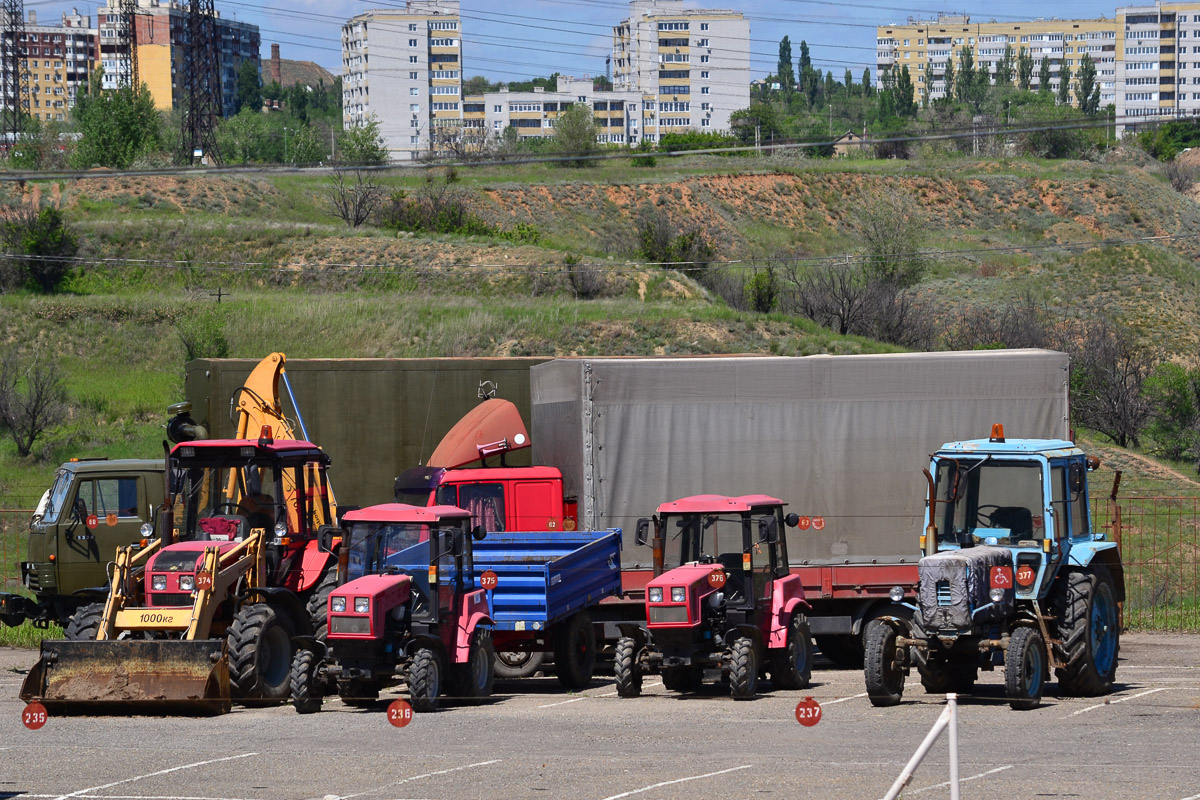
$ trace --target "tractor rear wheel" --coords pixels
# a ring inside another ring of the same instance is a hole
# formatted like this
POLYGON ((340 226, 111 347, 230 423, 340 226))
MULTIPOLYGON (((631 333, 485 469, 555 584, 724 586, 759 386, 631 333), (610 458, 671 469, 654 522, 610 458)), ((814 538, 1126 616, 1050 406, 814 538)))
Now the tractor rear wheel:
POLYGON ((1058 636, 1061 641, 1058 656, 1065 666, 1057 669, 1056 674, 1061 692, 1069 696, 1096 696, 1110 693, 1115 679, 1119 650, 1116 592, 1109 570, 1100 565, 1095 565, 1085 571, 1071 570, 1058 579, 1062 583, 1055 595, 1058 636))
POLYGON ((306 608, 312 621, 312 626, 319 640, 324 641, 327 632, 328 612, 328 597, 337 586, 337 576, 336 563, 330 563, 311 592, 306 604, 306 608))
POLYGON ((542 652, 526 651, 501 651, 496 654, 494 665, 494 673, 497 678, 506 679, 513 679, 531 677, 541 668, 545 660, 546 654, 542 652))
POLYGON ((294 630, 290 619, 283 613, 265 603, 250 603, 242 606, 236 614, 227 634, 231 688, 235 697, 244 699, 285 700, 290 692, 290 679, 294 648, 292 641, 294 630))
POLYGON ((699 690, 703 683, 703 670, 699 667, 692 665, 684 665, 665 668, 662 673, 664 687, 669 690, 684 693, 693 693, 699 690))
POLYGON ((895 664, 897 631, 893 626, 884 620, 876 619, 868 623, 866 635, 866 645, 864 661, 864 671, 867 692, 872 705, 879 707, 895 706, 901 702, 904 686, 904 671, 895 664))
POLYGON ((747 637, 742 637, 735 640, 732 646, 730 659, 729 672, 730 691, 732 699, 741 700, 753 699, 756 692, 759 668, 758 655, 753 641, 747 637))
POLYGON ((802 689, 808 686, 811 679, 811 670, 813 651, 811 635, 806 617, 802 614, 796 613, 793 617, 787 633, 787 641, 785 647, 771 653, 770 672, 772 682, 779 688, 789 690, 802 689))
POLYGON ((469 655, 466 663, 452 666, 450 670, 451 691, 455 696, 468 699, 477 699, 491 696, 493 681, 493 665, 495 657, 490 631, 481 628, 476 630, 472 636, 469 655))
POLYGON ((844 669, 862 669, 864 661, 864 652, 862 639, 855 635, 821 635, 815 637, 816 646, 825 657, 834 663, 836 667, 844 669))
POLYGON ((584 611, 580 611, 559 626, 553 638, 556 675, 560 684, 569 689, 585 689, 591 681, 596 659, 596 647, 595 632, 589 615, 584 611))
POLYGON ((441 693, 442 673, 441 661, 437 653, 432 648, 420 648, 415 653, 409 666, 408 680, 410 700, 414 710, 420 712, 432 712, 437 710, 441 693))
POLYGON ((314 713, 320 710, 322 703, 322 696, 319 688, 316 684, 316 677, 318 661, 314 653, 310 650, 301 648, 297 650, 292 662, 290 677, 290 692, 293 706, 297 713, 304 714, 314 713))
POLYGON ((96 603, 82 606, 71 616, 64 633, 66 639, 79 641, 86 640, 95 640, 101 624, 104 608, 103 604, 96 603))
POLYGON ((1040 704, 1046 675, 1046 652, 1043 638, 1036 629, 1029 627, 1020 627, 1010 637, 1009 645, 1005 655, 1005 687, 1010 706, 1014 709, 1021 710, 1036 708, 1040 704))
POLYGON ((628 637, 622 637, 617 642, 614 655, 614 674, 618 696, 624 698, 638 697, 641 693, 643 678, 641 666, 637 659, 637 649, 635 639, 628 637))

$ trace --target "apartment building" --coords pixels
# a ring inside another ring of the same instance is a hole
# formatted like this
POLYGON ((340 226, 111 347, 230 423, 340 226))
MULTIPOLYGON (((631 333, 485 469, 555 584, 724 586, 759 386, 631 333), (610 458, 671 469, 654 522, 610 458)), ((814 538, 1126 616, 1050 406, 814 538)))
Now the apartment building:
POLYGON ((704 131, 729 131, 731 114, 750 105, 750 23, 736 11, 684 8, 683 0, 632 0, 629 17, 614 27, 612 64, 615 92, 646 97, 641 110, 641 138, 655 142, 661 133, 679 129, 694 129, 704 131))
POLYGON ((1117 84, 1119 95, 1116 104, 1119 128, 1136 127, 1141 122, 1200 115, 1200 2, 1129 6, 1118 8, 1119 33, 1117 43, 1117 84))
POLYGON ((506 90, 466 98, 464 126, 468 129, 480 129, 489 136, 499 137, 507 127, 513 127, 521 140, 554 137, 556 120, 573 105, 581 104, 591 108, 599 142, 634 145, 640 141, 648 118, 652 120, 655 103, 653 96, 623 91, 597 91, 591 78, 580 79, 560 76, 557 81, 556 91, 546 91, 538 86, 530 92, 510 92, 506 90))
MULTIPOLYGON (((187 89, 184 73, 185 51, 187 45, 186 10, 180 0, 137 0, 138 10, 135 16, 135 39, 140 82, 148 86, 157 108, 164 110, 180 107, 187 89)), ((249 23, 223 18, 218 10, 215 21, 217 41, 216 55, 221 86, 222 115, 229 116, 236 112, 237 78, 243 62, 250 61, 261 71, 260 56, 261 39, 258 27, 249 23)), ((100 60, 104 70, 103 88, 117 88, 120 77, 128 73, 127 57, 120 40, 120 0, 110 0, 99 11, 100 60)))
MULTIPOLYGON (((947 61, 953 60, 957 70, 959 54, 964 46, 973 53, 976 66, 994 74, 1008 47, 1016 55, 1023 47, 1034 60, 1033 89, 1040 89, 1040 64, 1044 58, 1049 58, 1051 91, 1057 93, 1063 68, 1068 66, 1074 79, 1084 54, 1090 54, 1096 66, 1102 106, 1116 102, 1116 56, 1119 22, 1114 19, 1076 20, 1051 19, 1001 23, 997 22, 973 23, 967 15, 940 15, 934 20, 909 19, 905 25, 879 26, 877 33, 877 85, 887 72, 908 67, 918 103, 945 97, 945 77, 947 61)), ((1074 92, 1075 84, 1073 79, 1070 94, 1073 102, 1078 102, 1074 92)))
POLYGON ((402 8, 369 10, 350 19, 342 28, 343 80, 343 114, 345 127, 358 127, 374 116, 380 123, 380 131, 394 160, 412 160, 440 149, 442 135, 455 136, 462 130, 464 117, 462 90, 462 31, 458 0, 408 0, 402 8))
MULTIPOLYGON (((90 23, 90 17, 72 9, 71 14, 63 13, 61 25, 38 24, 36 11, 29 11, 24 27, 24 39, 21 45, 24 51, 23 70, 28 77, 24 88, 30 116, 41 121, 66 121, 79 92, 86 91, 89 74, 96 64, 98 52, 98 32, 90 23)), ((2 74, 10 66, 4 62, 0 67, 0 85, 7 87, 2 74)), ((0 100, 7 110, 14 99, 5 94, 0 100)), ((3 20, 4 36, 11 36, 11 27, 3 20)))

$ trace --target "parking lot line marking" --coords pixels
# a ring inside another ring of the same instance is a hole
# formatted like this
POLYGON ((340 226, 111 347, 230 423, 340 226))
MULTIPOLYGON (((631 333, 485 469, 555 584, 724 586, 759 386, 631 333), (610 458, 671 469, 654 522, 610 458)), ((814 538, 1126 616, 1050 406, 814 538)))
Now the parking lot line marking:
POLYGON ((1200 794, 1198 794, 1187 798, 1183 798, 1183 800, 1200 800, 1200 794))
POLYGON ((380 787, 349 795, 336 796, 336 800, 348 800, 370 794, 374 794, 389 788, 422 779, 444 775, 477 767, 498 763, 503 759, 494 759, 487 761, 474 763, 413 776, 395 781, 380 787))
POLYGON ((1151 689, 1132 695, 1115 699, 1105 703, 1096 704, 1074 712, 1069 716, 1074 716, 1107 706, 1142 697, 1154 693, 1168 690, 1169 687, 1162 687, 1151 689))
POLYGON ((670 785, 697 780, 751 768, 753 765, 748 764, 736 767, 695 776, 687 777, 658 783, 605 798, 604 800, 617 800, 637 794, 670 785))
POLYGON ((55 800, 65 800, 72 797, 79 797, 119 785, 130 783, 187 769, 246 758, 258 755, 255 751, 239 755, 207 760, 170 768, 109 783, 104 785, 86 788, 67 794, 57 796, 55 800))
POLYGON ((858 694, 840 698, 825 703, 822 705, 831 705, 851 700, 868 696, 868 692, 863 692, 858 694))
POLYGON ((548 708, 581 701, 589 699, 587 696, 580 696, 580 697, 544 705, 537 706, 539 708, 548 708))
MULTIPOLYGON (((86 794, 77 796, 83 800, 253 800, 245 798, 194 797, 190 796, 154 796, 132 795, 98 795, 86 794)), ((21 794, 21 798, 49 798, 56 797, 56 795, 40 794, 21 794)))
MULTIPOLYGON (((969 777, 960 779, 960 783, 971 781, 986 777, 990 775, 1011 769, 1015 766, 1011 764, 996 768, 969 777)), ((906 794, 917 794, 932 790, 949 786, 951 782, 947 781, 941 783, 914 790, 907 791, 906 794)))

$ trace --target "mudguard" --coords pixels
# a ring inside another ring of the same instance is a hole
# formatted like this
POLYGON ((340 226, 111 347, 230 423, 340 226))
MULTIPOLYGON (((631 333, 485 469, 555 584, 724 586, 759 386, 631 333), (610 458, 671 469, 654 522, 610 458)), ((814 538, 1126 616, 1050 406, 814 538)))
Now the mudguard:
POLYGON ((312 636, 314 632, 311 618, 305 605, 294 592, 284 587, 259 587, 248 591, 247 596, 252 602, 257 600, 268 604, 277 610, 288 614, 294 623, 296 636, 312 636))
POLYGON ((778 648, 786 646, 788 633, 793 615, 798 611, 805 612, 811 608, 804 598, 801 578, 793 573, 775 581, 772 594, 772 613, 768 622, 769 628, 767 632, 767 648, 778 648))
POLYGON ((1085 569, 1089 567, 1094 563, 1098 563, 1108 568, 1115 584, 1118 602, 1123 602, 1125 598, 1125 585, 1123 564, 1121 560, 1118 546, 1115 542, 1103 541, 1092 541, 1072 545, 1068 554, 1067 566, 1085 569))
POLYGON ((621 622, 617 626, 623 637, 627 637, 633 639, 635 643, 635 649, 639 650, 645 647, 650 640, 650 636, 647 630, 637 623, 621 622))
POLYGON ((306 541, 301 556, 301 574, 297 591, 304 592, 313 588, 320 580, 327 566, 333 557, 331 553, 322 549, 317 538, 306 541))
MULTIPOLYGON (((766 644, 764 638, 762 631, 755 626, 742 624, 737 626, 729 632, 736 632, 737 636, 750 638, 761 653, 766 644)), ((727 634, 726 639, 727 644, 731 641, 731 637, 727 634)))
POLYGON ((477 627, 482 626, 489 626, 493 624, 490 614, 490 608, 486 597, 486 593, 482 590, 476 590, 466 594, 463 598, 463 606, 456 632, 456 640, 452 663, 461 664, 469 662, 471 639, 477 627))

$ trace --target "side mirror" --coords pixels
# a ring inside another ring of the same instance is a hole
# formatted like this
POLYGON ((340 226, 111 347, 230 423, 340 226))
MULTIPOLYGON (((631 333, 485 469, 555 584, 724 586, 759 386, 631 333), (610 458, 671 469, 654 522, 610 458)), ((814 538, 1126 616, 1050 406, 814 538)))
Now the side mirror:
POLYGON ((477 541, 482 541, 486 537, 487 533, 486 528, 482 525, 476 525, 471 531, 471 536, 477 541))
POLYGON ((799 523, 799 515, 794 512, 790 512, 785 516, 784 521, 786 526, 793 528, 797 527, 799 523))
POLYGON ((341 534, 340 529, 330 526, 322 526, 317 532, 317 537, 318 547, 321 551, 328 552, 332 552, 334 546, 333 542, 334 538, 341 534))
POLYGON ((1077 463, 1073 463, 1069 466, 1068 475, 1068 483, 1071 494, 1077 494, 1083 491, 1085 480, 1085 468, 1083 464, 1077 463))
POLYGON ((767 517, 763 517, 758 520, 759 530, 759 542, 767 544, 775 544, 778 540, 778 529, 776 521, 772 515, 767 517))
POLYGON ((449 554, 455 557, 464 555, 464 533, 461 531, 452 531, 447 534, 449 539, 449 554))
POLYGON ((647 518, 640 518, 637 522, 635 538, 636 543, 640 546, 648 546, 648 537, 651 520, 647 518))
POLYGON ((1097 470, 1101 465, 1101 459, 1093 454, 1085 458, 1086 467, 1089 472, 1097 470))

